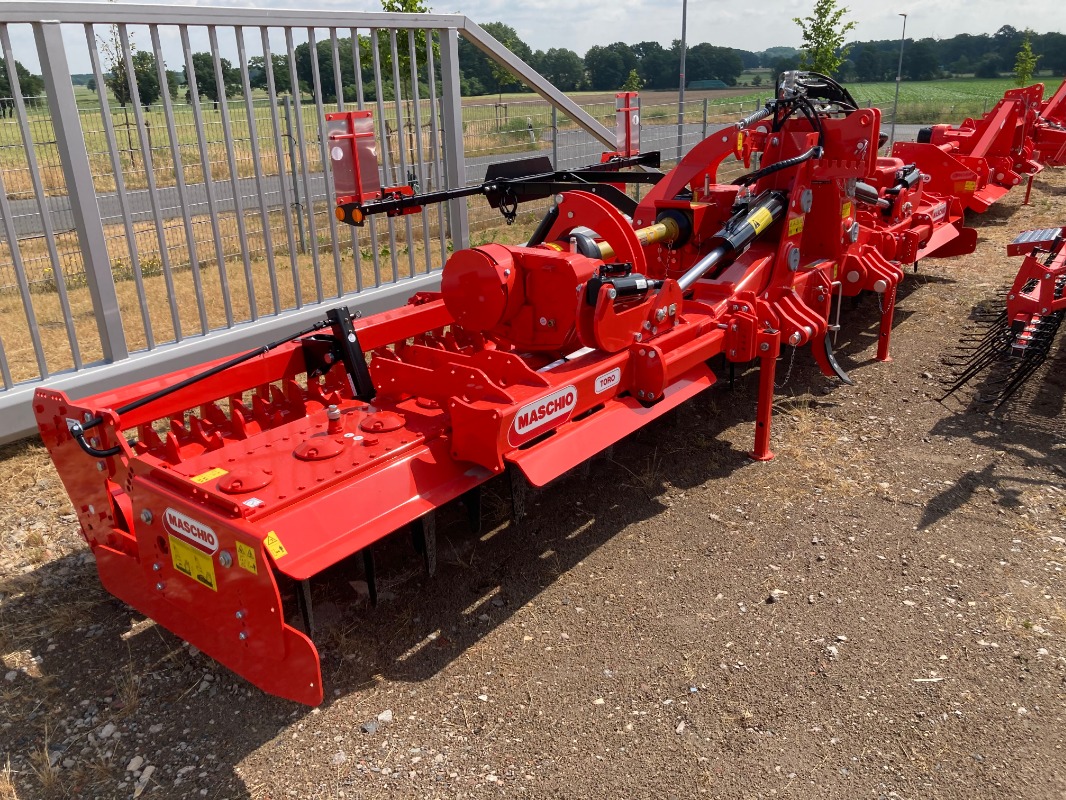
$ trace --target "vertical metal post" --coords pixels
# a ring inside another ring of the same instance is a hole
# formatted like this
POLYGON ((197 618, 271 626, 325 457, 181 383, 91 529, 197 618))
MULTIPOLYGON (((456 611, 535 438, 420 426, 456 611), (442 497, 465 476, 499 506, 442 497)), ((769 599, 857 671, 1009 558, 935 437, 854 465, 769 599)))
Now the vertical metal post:
POLYGON ((677 159, 680 160, 682 155, 682 134, 683 128, 685 88, 686 42, 687 16, 687 0, 683 0, 680 48, 679 92, 678 109, 677 150, 677 159))
MULTIPOLYGON (((445 181, 448 187, 458 188, 465 184, 465 158, 463 144, 462 109, 459 74, 458 43, 458 31, 452 27, 441 32, 441 63, 443 103, 443 116, 445 181)), ((466 202, 463 198, 448 201, 450 232, 455 250, 470 247, 469 223, 466 202)))
POLYGON ((124 332, 97 199, 74 93, 60 24, 54 20, 32 24, 58 150, 70 201, 72 215, 85 267, 88 288, 92 301, 104 359, 110 362, 126 359, 129 354, 124 332))
POLYGON ((894 145, 894 136, 896 124, 902 71, 902 64, 905 40, 905 33, 907 17, 906 13, 898 14, 903 17, 903 24, 900 45, 900 51, 896 78, 895 97, 893 107, 893 113, 887 152, 891 153, 894 145))
POLYGON ((704 97, 703 104, 702 133, 701 140, 707 138, 708 126, 708 99, 704 97))
POLYGON ((292 125, 292 99, 287 95, 283 98, 290 171, 292 176, 293 205, 295 209, 298 223, 298 231, 300 242, 300 252, 307 253, 306 233, 301 204, 296 164, 295 143, 292 125))
POLYGON ((555 170, 560 170, 559 162, 558 139, 559 132, 558 121, 558 109, 553 104, 551 114, 552 138, 552 163, 555 170))

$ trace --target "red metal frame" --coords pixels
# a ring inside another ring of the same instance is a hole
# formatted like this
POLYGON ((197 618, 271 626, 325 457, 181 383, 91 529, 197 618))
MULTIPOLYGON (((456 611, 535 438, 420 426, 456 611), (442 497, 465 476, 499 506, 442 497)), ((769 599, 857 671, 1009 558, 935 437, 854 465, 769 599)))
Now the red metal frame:
MULTIPOLYGON (((824 115, 817 131, 803 115, 719 131, 700 143, 642 199, 631 219, 596 194, 569 190, 555 199, 559 212, 539 245, 487 245, 454 253, 445 268, 440 295, 417 295, 406 307, 353 322, 377 396, 361 401, 341 362, 315 375, 317 336, 307 336, 119 416, 114 409, 199 373, 199 367, 75 401, 58 391, 39 390, 33 403, 41 433, 73 502, 107 589, 270 693, 313 705, 323 698, 317 650, 305 631, 290 622, 285 605, 290 588, 475 488, 510 465, 539 487, 714 384, 710 359, 760 365, 753 459, 770 460, 775 367, 784 346, 808 346, 825 375, 840 374, 826 346, 834 299, 870 291, 883 295, 877 358, 888 361, 896 290, 908 262, 973 252, 977 234, 964 226, 963 208, 982 208, 1039 167, 1032 137, 1043 111, 1055 115, 1066 102, 1063 88, 1046 105, 1033 87, 1011 91, 983 120, 936 128, 927 144, 897 144, 890 158, 878 158, 879 110, 824 115), (718 183, 718 167, 734 155, 765 166, 797 159, 785 169, 758 173, 750 187, 718 183), (736 225, 749 226, 753 238, 689 285, 682 277, 723 243, 736 225), (103 419, 86 434, 89 446, 117 453, 91 459, 81 448, 69 422, 103 419), (768 193, 784 200, 780 215, 744 212, 768 193)), ((368 165, 367 111, 328 115, 350 181, 337 197, 341 204, 382 197, 375 164, 368 165)), ((1043 309, 1046 295, 1023 282, 1014 294, 1043 309)), ((638 106, 629 92, 618 97, 627 121, 638 106)))

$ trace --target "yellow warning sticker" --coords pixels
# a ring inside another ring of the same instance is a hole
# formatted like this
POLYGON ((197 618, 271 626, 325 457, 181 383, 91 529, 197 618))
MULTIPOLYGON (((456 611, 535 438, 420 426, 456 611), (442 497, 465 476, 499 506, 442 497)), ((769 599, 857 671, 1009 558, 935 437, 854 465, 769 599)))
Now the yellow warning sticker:
POLYGON ((236 548, 239 566, 253 574, 257 574, 257 563, 256 552, 254 548, 239 541, 236 544, 236 548))
POLYGON ((842 205, 841 210, 841 218, 845 219, 851 216, 852 212, 852 205, 849 200, 842 205))
POLYGON ((264 545, 274 558, 278 559, 287 555, 287 551, 280 539, 274 531, 270 531, 264 541, 264 545))
POLYGON ((956 181, 954 184, 954 188, 956 193, 974 192, 976 188, 976 182, 971 180, 972 181, 956 181))
POLYGON ((761 208, 749 216, 747 221, 754 229, 757 235, 760 233, 772 223, 773 219, 771 212, 765 208, 761 208))
POLYGON ((798 234, 804 230, 804 217, 796 217, 789 221, 788 234, 790 237, 798 234))
POLYGON ((217 592, 217 586, 212 558, 193 546, 188 544, 172 535, 169 536, 172 561, 175 570, 217 592))
POLYGON ((227 470, 220 468, 215 468, 190 478, 194 483, 203 484, 228 474, 227 470))

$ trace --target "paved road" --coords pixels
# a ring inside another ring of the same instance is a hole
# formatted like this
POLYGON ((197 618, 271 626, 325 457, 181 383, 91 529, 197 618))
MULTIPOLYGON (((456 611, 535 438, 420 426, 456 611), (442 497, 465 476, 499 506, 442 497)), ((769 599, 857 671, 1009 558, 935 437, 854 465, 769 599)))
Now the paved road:
MULTIPOLYGON (((574 168, 597 162, 603 149, 602 144, 582 130, 559 131, 558 151, 561 168, 574 168)), ((660 150, 665 160, 674 160, 677 154, 677 125, 644 126, 641 132, 641 149, 645 151, 660 150)), ((10 203, 16 233, 20 239, 43 235, 44 231, 36 200, 14 200, 10 203)), ((466 163, 466 183, 476 183, 483 180, 487 166, 492 163, 529 157, 534 152, 522 152, 508 155, 470 156, 466 163)), ((46 199, 54 231, 69 231, 74 227, 69 198, 65 196, 51 196, 46 199)), ((132 220, 136 222, 151 221, 154 217, 150 193, 146 190, 130 190, 125 194, 132 220)), ((159 215, 163 220, 180 218, 183 214, 176 186, 157 189, 155 197, 159 215)), ((301 200, 305 204, 309 193, 314 200, 326 199, 328 195, 322 173, 314 173, 306 183, 300 174, 296 182, 301 200)), ((121 207, 117 193, 104 193, 97 196, 104 225, 122 224, 121 207)), ((206 184, 200 183, 186 186, 188 209, 192 216, 207 214, 209 210, 206 184)), ((216 211, 225 212, 234 210, 232 181, 224 180, 212 183, 216 211)), ((284 206, 280 177, 263 178, 263 201, 268 210, 284 206)), ((258 192, 255 178, 245 178, 237 182, 244 209, 258 209, 258 192)), ((702 124, 686 124, 683 130, 683 139, 686 150, 703 137, 702 124)), ((896 132, 898 139, 913 140, 921 125, 899 125, 896 132)), ((728 125, 710 125, 708 135, 728 125)), ((286 176, 292 200, 293 176, 286 176)), ((0 226, 0 241, 7 237, 0 226)), ((542 150, 536 154, 547 155, 550 151, 542 150)))

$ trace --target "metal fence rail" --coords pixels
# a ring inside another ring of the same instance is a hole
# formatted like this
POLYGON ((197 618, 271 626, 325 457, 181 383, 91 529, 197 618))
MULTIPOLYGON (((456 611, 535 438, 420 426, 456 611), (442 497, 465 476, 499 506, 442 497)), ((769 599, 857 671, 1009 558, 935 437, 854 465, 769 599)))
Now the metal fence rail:
MULTIPOLYGON (((482 180, 487 161, 548 151, 559 167, 583 165, 614 146, 613 108, 582 108, 563 95, 466 17, 458 15, 315 12, 50 2, 0 2, 0 52, 13 94, 0 121, 0 443, 34 430, 30 398, 35 387, 44 383, 79 396, 252 347, 299 328, 341 302, 366 314, 399 304, 416 291, 435 287, 448 250, 469 246, 470 227, 490 221, 460 200, 403 218, 376 218, 362 230, 339 226, 332 212, 330 154, 324 131, 326 112, 356 107, 374 110, 383 185, 414 183, 427 190, 482 180), (542 98, 526 105, 464 111, 459 93, 458 40, 460 34, 519 77, 542 98), (41 97, 22 90, 18 63, 40 73, 45 87, 41 97), (124 74, 124 104, 105 87, 124 74), (146 74, 159 88, 158 98, 140 97, 146 74), (74 73, 91 73, 95 89, 72 85, 74 73), (174 96, 167 88, 176 72, 185 79, 174 96)), ((698 104, 686 106, 683 150, 700 140, 715 117, 698 104)))

